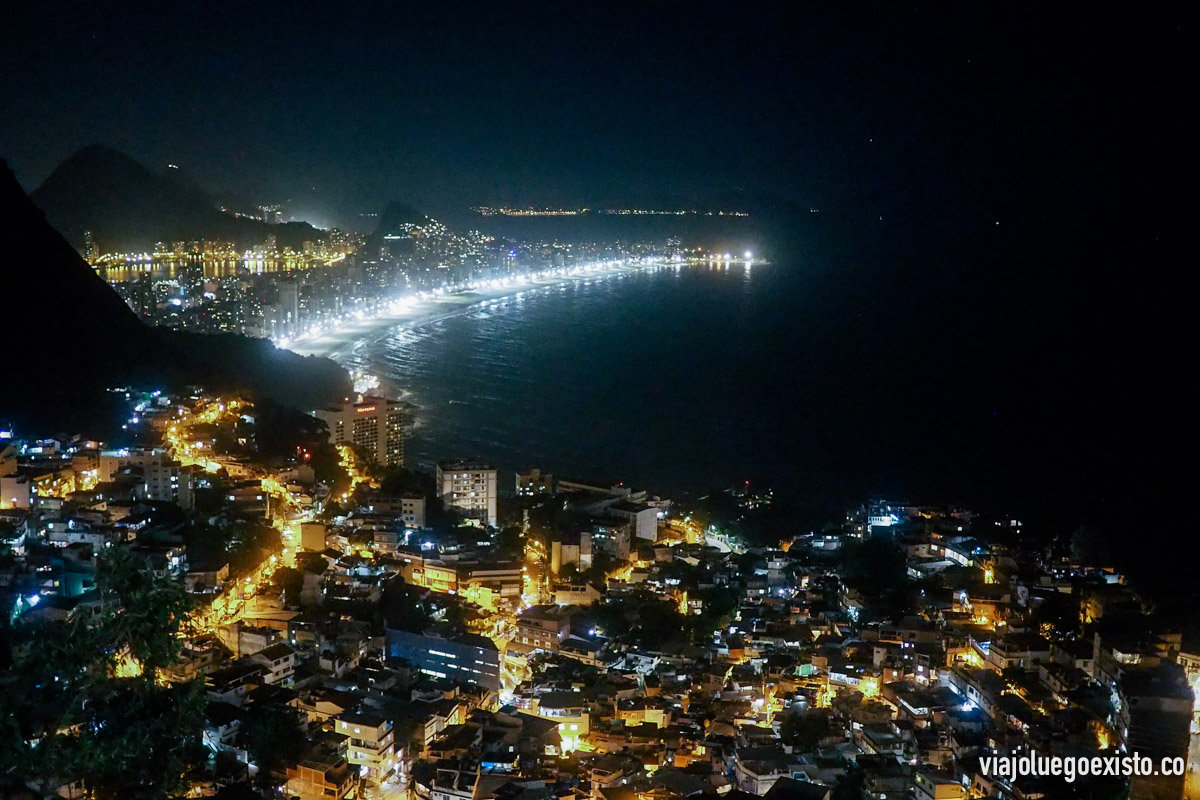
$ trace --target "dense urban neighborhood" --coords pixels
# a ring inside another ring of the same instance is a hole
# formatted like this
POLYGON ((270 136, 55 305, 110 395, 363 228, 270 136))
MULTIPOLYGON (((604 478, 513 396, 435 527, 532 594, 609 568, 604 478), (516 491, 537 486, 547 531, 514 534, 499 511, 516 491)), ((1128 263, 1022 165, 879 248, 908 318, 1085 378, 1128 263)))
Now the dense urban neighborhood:
POLYGON ((121 448, 84 440, 0 438, 0 533, 7 669, 0 678, 8 711, 2 759, 8 785, 63 796, 126 796, 139 787, 176 794, 451 800, 710 798, 1001 798, 1096 797, 1178 795, 1193 776, 1194 687, 1200 679, 1200 649, 1184 627, 1157 620, 1116 566, 1099 562, 1088 531, 1037 546, 1020 518, 872 500, 816 532, 789 530, 770 488, 747 484, 678 503, 620 483, 567 479, 538 467, 509 472, 468 457, 441 461, 433 476, 404 468, 402 403, 372 394, 308 414, 243 398, 119 391, 129 410, 121 448), (1155 759, 1154 775, 1018 778, 980 768, 989 756, 1025 751, 1066 757, 1130 752, 1155 759), (115 730, 122 714, 151 715, 143 727, 115 730), (1186 774, 1161 774, 1161 760, 1187 760, 1186 774))

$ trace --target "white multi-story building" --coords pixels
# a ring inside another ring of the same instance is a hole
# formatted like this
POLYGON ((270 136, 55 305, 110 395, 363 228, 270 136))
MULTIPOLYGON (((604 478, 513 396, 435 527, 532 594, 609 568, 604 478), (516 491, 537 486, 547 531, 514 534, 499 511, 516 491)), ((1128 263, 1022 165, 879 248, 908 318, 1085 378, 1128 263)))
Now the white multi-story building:
POLYGON ((439 462, 437 466, 436 480, 438 495, 448 507, 457 509, 469 517, 493 527, 497 525, 497 469, 487 463, 465 460, 439 462))
POLYGON ((328 427, 331 442, 336 445, 347 444, 355 445, 381 465, 392 466, 402 466, 404 460, 402 403, 379 396, 360 396, 358 402, 314 411, 313 415, 325 422, 328 427))
POLYGON ((651 542, 656 541, 658 524, 657 509, 643 502, 620 501, 608 507, 608 513, 630 521, 633 527, 635 536, 639 539, 647 540, 651 542))
POLYGON ((98 477, 101 482, 111 482, 118 474, 127 470, 141 470, 142 482, 140 493, 144 498, 159 501, 172 502, 188 510, 193 506, 193 478, 191 470, 170 458, 165 450, 158 448, 132 450, 128 449, 100 451, 98 477))
POLYGON ((401 519, 405 528, 418 529, 425 527, 426 514, 425 509, 425 499, 423 495, 414 494, 401 497, 401 519))
POLYGON ((394 771, 403 751, 395 747, 392 721, 382 715, 368 711, 361 710, 341 715, 336 719, 335 732, 346 738, 345 753, 348 763, 365 775, 377 781, 382 781, 394 771))

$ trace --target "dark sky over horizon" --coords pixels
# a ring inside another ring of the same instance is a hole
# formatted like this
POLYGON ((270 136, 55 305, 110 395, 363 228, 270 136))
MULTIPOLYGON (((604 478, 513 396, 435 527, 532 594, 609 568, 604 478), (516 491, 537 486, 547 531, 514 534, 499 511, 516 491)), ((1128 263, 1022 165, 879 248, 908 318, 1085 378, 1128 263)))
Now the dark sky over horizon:
POLYGON ((241 4, 214 8, 188 2, 121 10, 105 5, 23 4, 4 13, 0 148, 26 189, 34 189, 67 155, 94 141, 114 146, 153 166, 175 162, 205 188, 260 202, 284 202, 317 221, 336 222, 395 198, 437 211, 477 204, 651 203, 661 196, 718 205, 737 193, 768 194, 797 202, 883 215, 920 206, 971 207, 1000 214, 1025 201, 1073 203, 1110 192, 1133 191, 1159 164, 1151 146, 1177 134, 1186 104, 1179 92, 1188 36, 1181 11, 1169 6, 1093 8, 1070 17, 1027 7, 936 4, 715 5, 667 4, 633 10, 604 4, 519 9, 494 3, 450 10, 434 4, 241 4))

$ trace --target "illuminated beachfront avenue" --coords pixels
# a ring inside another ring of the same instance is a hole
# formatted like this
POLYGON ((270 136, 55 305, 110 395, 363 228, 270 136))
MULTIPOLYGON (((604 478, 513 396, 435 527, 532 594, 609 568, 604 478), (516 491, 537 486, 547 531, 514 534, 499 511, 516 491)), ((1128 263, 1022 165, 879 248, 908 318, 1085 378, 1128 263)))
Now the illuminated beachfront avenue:
POLYGON ((549 289, 575 281, 589 281, 623 275, 638 271, 662 269, 681 269, 687 266, 702 266, 712 268, 751 267, 756 263, 750 251, 736 258, 728 254, 697 254, 619 259, 581 264, 573 267, 542 270, 522 275, 471 281, 403 295, 399 298, 345 316, 326 325, 319 324, 304 328, 295 338, 284 338, 275 342, 279 346, 307 354, 327 354, 336 348, 338 342, 352 341, 364 331, 384 325, 398 325, 409 327, 420 322, 480 307, 510 297, 521 297, 528 293, 549 289))
POLYGON ((405 223, 394 232, 368 237, 327 232, 328 242, 305 242, 304 251, 280 250, 274 242, 241 254, 226 244, 201 242, 162 244, 151 254, 94 253, 90 260, 99 275, 109 282, 146 322, 188 330, 241 333, 271 339, 277 346, 314 353, 313 343, 383 321, 401 322, 436 316, 459 307, 574 280, 589 280, 617 273, 683 263, 728 266, 751 262, 751 254, 712 253, 693 248, 685 252, 678 240, 607 246, 500 241, 476 232, 459 236, 432 219, 419 224, 405 223))

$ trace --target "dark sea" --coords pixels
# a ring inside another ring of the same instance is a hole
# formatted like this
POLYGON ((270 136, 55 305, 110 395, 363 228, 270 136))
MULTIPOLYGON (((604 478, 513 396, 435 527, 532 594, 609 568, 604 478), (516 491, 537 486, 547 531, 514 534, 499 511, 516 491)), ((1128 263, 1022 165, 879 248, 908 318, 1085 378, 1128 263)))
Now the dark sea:
POLYGON ((746 481, 770 485, 805 525, 815 525, 872 496, 904 501, 963 505, 1025 517, 1052 519, 1066 535, 1083 521, 1110 529, 1142 513, 1141 424, 1154 418, 1136 375, 1138 356, 1127 354, 1134 319, 1112 313, 1125 285, 1103 262, 1125 264, 1133 251, 1127 239, 1098 237, 1090 251, 1074 247, 1083 234, 1064 236, 1062 224, 999 220, 982 215, 948 224, 937 218, 804 220, 776 236, 724 236, 733 248, 757 239, 771 262, 745 267, 664 269, 558 287, 365 341, 343 361, 379 374, 413 406, 412 434, 406 446, 410 466, 426 470, 444 458, 480 457, 497 463, 506 489, 514 471, 536 466, 557 476, 625 483, 665 496, 698 495, 746 481))
POLYGON ((749 478, 809 483, 816 479, 831 443, 816 421, 798 414, 804 384, 813 392, 814 375, 797 372, 793 351, 813 335, 814 298, 805 296, 802 269, 796 262, 722 269, 694 266, 662 269, 574 283, 512 299, 414 329, 400 330, 356 353, 356 362, 402 389, 414 408, 414 429, 407 448, 411 465, 429 469, 437 459, 480 455, 508 471, 535 466, 561 476, 627 483, 665 494, 724 487, 749 478))

